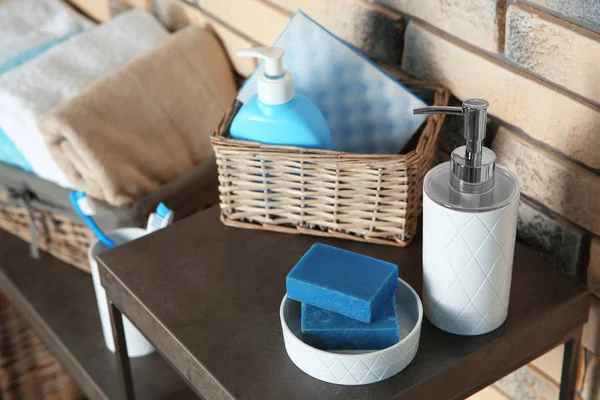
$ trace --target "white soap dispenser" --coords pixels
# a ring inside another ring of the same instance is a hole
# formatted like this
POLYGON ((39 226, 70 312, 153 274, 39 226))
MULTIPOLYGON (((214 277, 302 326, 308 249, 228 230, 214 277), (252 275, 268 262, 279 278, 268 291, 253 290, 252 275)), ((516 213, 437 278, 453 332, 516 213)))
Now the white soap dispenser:
POLYGON ((487 333, 497 328, 505 321, 508 311, 520 189, 518 181, 514 174, 496 163, 495 152, 481 145, 486 133, 488 102, 482 99, 468 99, 459 107, 427 107, 413 110, 415 114, 439 113, 463 116, 466 145, 459 147, 452 152, 451 161, 436 166, 425 176, 423 186, 423 268, 425 313, 430 322, 439 328, 454 334, 475 335, 487 333))
POLYGON ((295 92, 293 80, 291 73, 283 68, 282 60, 285 53, 283 48, 275 47, 262 47, 237 52, 237 56, 248 57, 256 57, 264 60, 264 71, 259 71, 259 76, 257 80, 257 94, 251 97, 240 109, 233 120, 230 129, 230 136, 235 139, 252 141, 267 144, 333 150, 332 136, 325 118, 317 106, 305 96, 295 92))

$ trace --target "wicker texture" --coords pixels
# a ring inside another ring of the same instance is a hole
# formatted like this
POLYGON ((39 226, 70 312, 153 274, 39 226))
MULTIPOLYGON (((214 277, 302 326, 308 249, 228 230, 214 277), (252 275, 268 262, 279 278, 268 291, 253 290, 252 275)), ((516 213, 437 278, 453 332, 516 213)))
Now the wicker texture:
MULTIPOLYGON (((335 237, 405 247, 414 237, 422 207, 422 179, 433 163, 438 136, 444 119, 443 115, 429 115, 413 151, 400 155, 357 154, 268 145, 231 139, 228 135, 229 126, 239 107, 236 103, 229 111, 211 139, 216 155, 219 173, 221 217, 225 225, 254 229, 260 229, 280 232, 335 237)), ((448 105, 449 92, 440 87, 409 79, 400 80, 415 92, 432 91, 434 105, 448 105)))
POLYGON ((0 295, 0 398, 7 400, 73 400, 84 399, 83 394, 71 378, 35 335, 31 332, 26 323, 6 301, 0 295))
MULTIPOLYGON (((34 210, 33 212, 37 229, 36 241, 39 248, 48 252, 59 259, 89 273, 90 269, 87 254, 88 247, 95 239, 93 233, 86 227, 72 221, 66 216, 56 213, 34 210)), ((0 228, 16 235, 27 242, 31 241, 31 234, 28 214, 25 208, 17 206, 0 207, 0 228)), ((0 193, 0 202, 8 199, 5 194, 0 193)))

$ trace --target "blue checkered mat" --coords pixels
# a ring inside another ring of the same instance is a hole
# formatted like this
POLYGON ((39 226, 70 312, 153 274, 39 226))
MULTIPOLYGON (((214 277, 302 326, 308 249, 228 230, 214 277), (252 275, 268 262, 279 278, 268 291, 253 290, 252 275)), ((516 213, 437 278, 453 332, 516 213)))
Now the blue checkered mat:
MULTIPOLYGON (((283 63, 285 68, 291 72, 295 83, 296 91, 309 97, 321 110, 326 118, 333 136, 335 150, 347 152, 373 154, 396 154, 407 144, 427 117, 423 115, 412 116, 412 108, 427 106, 424 102, 369 60, 318 24, 299 10, 292 18, 285 29, 273 45, 286 49, 283 63)), ((245 84, 238 95, 238 100, 244 102, 256 93, 256 73, 262 73, 262 63, 245 84)))

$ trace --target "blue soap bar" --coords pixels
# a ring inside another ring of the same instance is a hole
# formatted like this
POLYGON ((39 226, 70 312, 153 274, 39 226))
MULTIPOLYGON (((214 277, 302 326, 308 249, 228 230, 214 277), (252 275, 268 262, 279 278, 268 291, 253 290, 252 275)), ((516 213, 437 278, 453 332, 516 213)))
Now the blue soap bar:
POLYGON ((312 246, 310 250, 305 254, 288 275, 286 281, 287 295, 291 299, 343 315, 365 323, 370 323, 375 315, 380 311, 384 303, 389 300, 398 284, 398 267, 394 264, 334 247, 318 243, 312 246))
POLYGON ((324 350, 380 350, 396 344, 399 340, 399 327, 396 312, 396 306, 395 295, 384 304, 382 310, 376 315, 372 323, 368 324, 328 311, 303 303, 301 310, 301 324, 303 341, 312 346, 324 350))

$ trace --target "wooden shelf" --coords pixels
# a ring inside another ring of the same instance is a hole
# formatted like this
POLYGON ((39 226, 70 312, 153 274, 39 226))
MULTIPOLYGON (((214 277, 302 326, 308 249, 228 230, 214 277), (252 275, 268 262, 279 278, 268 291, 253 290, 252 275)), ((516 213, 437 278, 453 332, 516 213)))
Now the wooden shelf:
MULTIPOLYGON (((44 253, 41 260, 30 259, 28 244, 4 231, 0 231, 0 291, 22 315, 91 400, 122 398, 114 355, 105 348, 91 276, 44 253)), ((154 354, 143 358, 132 359, 132 371, 135 381, 138 398, 147 400, 182 399, 198 399, 185 383, 160 355, 154 354)))

